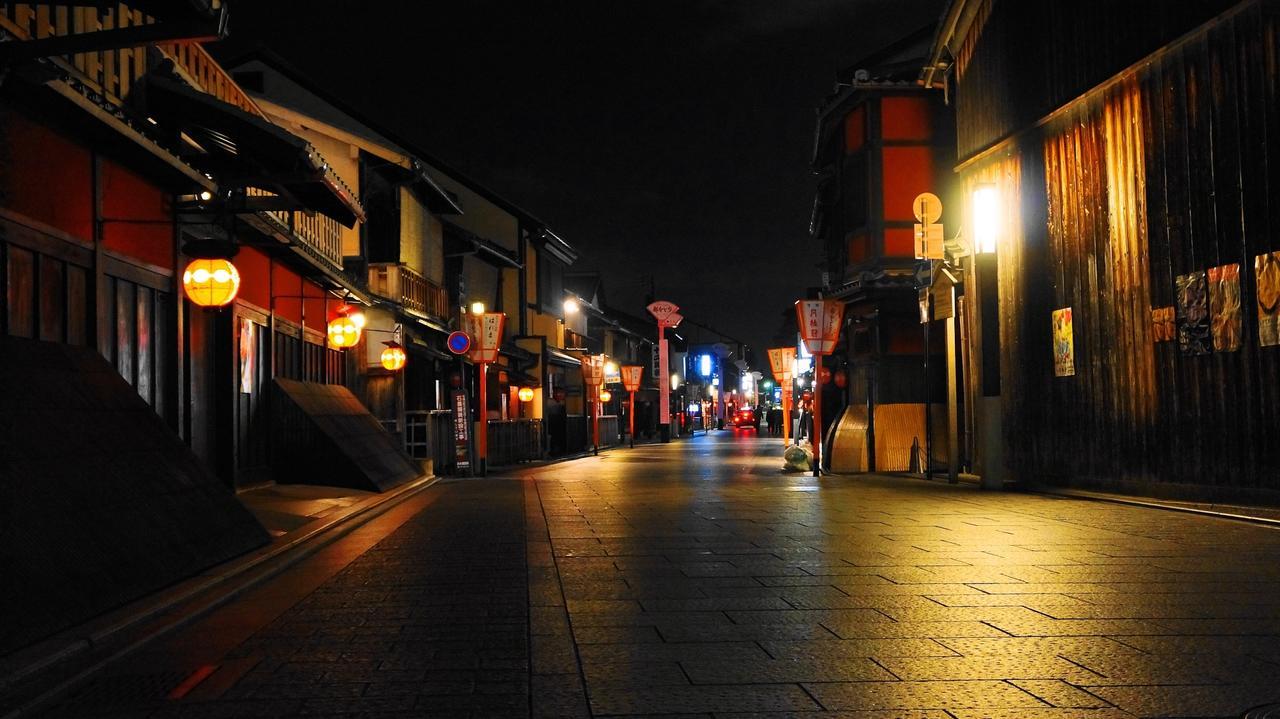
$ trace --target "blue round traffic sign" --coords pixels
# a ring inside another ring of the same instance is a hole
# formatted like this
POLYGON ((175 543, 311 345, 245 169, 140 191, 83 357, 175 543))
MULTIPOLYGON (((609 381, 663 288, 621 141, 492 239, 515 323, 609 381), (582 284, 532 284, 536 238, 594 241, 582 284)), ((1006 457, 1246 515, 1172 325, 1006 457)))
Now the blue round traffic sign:
POLYGON ((454 331, 447 337, 447 346, 450 351, 458 356, 467 353, 471 346, 471 338, 467 333, 460 331, 454 331))

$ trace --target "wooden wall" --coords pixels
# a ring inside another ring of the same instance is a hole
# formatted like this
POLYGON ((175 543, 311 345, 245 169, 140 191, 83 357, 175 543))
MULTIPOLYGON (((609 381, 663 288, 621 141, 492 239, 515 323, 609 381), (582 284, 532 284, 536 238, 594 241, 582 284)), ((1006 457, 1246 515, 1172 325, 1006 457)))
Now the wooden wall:
POLYGON ((1280 66, 1280 3, 1263 0, 1156 54, 1133 72, 1116 77, 1001 146, 981 163, 964 168, 961 184, 999 180, 1005 198, 1016 198, 999 251, 1001 381, 1009 464, 1016 476, 1060 482, 1138 486, 1170 494, 1280 492, 1280 347, 1259 346, 1254 256, 1280 249, 1280 204, 1274 192, 1280 185, 1280 66), (1231 263, 1240 263, 1242 339, 1239 349, 1197 355, 1182 351, 1177 341, 1156 342, 1151 309, 1176 305, 1175 277, 1231 263), (1050 313, 1064 306, 1074 309, 1075 376, 1054 376, 1050 313))

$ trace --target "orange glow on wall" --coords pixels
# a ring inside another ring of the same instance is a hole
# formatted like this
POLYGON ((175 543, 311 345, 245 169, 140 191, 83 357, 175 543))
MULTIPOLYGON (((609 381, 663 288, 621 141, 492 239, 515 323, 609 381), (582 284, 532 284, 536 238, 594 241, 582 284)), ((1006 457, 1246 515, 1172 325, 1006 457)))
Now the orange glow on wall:
MULTIPOLYGON (((937 189, 932 148, 925 146, 887 146, 882 149, 883 160, 882 179, 885 220, 898 220, 915 223, 912 201, 919 193, 937 189)), ((905 254, 912 255, 914 250, 913 246, 905 254)))
POLYGON ((866 135, 866 123, 865 106, 858 106, 845 117, 845 148, 847 154, 860 150, 865 143, 866 135))
POLYGON ((174 261, 174 243, 171 207, 168 194, 136 173, 104 157, 102 164, 103 215, 109 220, 103 223, 103 246, 131 258, 164 268, 172 268, 174 261))
POLYGON ((881 101, 881 136, 887 140, 904 140, 929 141, 932 135, 932 119, 928 101, 922 97, 884 97, 881 101))

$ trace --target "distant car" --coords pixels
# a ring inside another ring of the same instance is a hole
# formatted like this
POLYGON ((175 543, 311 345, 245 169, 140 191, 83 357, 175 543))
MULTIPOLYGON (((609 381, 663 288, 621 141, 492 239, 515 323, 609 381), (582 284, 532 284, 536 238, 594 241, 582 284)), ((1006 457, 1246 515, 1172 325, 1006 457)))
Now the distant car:
POLYGON ((734 426, 741 428, 750 428, 755 429, 757 426, 755 412, 754 408, 741 408, 734 412, 729 422, 734 426))

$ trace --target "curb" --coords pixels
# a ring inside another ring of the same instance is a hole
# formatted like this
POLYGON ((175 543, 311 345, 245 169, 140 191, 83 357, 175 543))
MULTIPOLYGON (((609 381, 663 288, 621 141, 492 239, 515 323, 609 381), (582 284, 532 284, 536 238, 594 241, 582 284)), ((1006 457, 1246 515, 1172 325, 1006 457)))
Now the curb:
POLYGON ((1179 512, 1234 521, 1239 521, 1280 529, 1280 519, 1206 509, 1163 502, 1152 499, 1131 498, 1091 492, 1083 490, 1062 489, 1047 487, 1029 487, 1022 490, 1029 493, 1070 498, 1179 512))
POLYGON ((94 649, 100 649, 129 630, 162 617, 184 603, 194 602, 256 569, 266 569, 261 574, 218 595, 205 598, 194 611, 188 612, 143 634, 32 698, 20 702, 0 719, 11 719, 34 709, 64 693, 106 666, 150 642, 184 626, 226 603, 241 593, 266 581, 402 502, 441 481, 437 476, 423 476, 383 494, 375 495, 336 514, 312 522, 277 538, 269 545, 212 568, 211 573, 198 575, 170 588, 139 599, 102 617, 72 628, 9 656, 4 663, 19 665, 0 676, 0 695, 20 684, 94 649))

